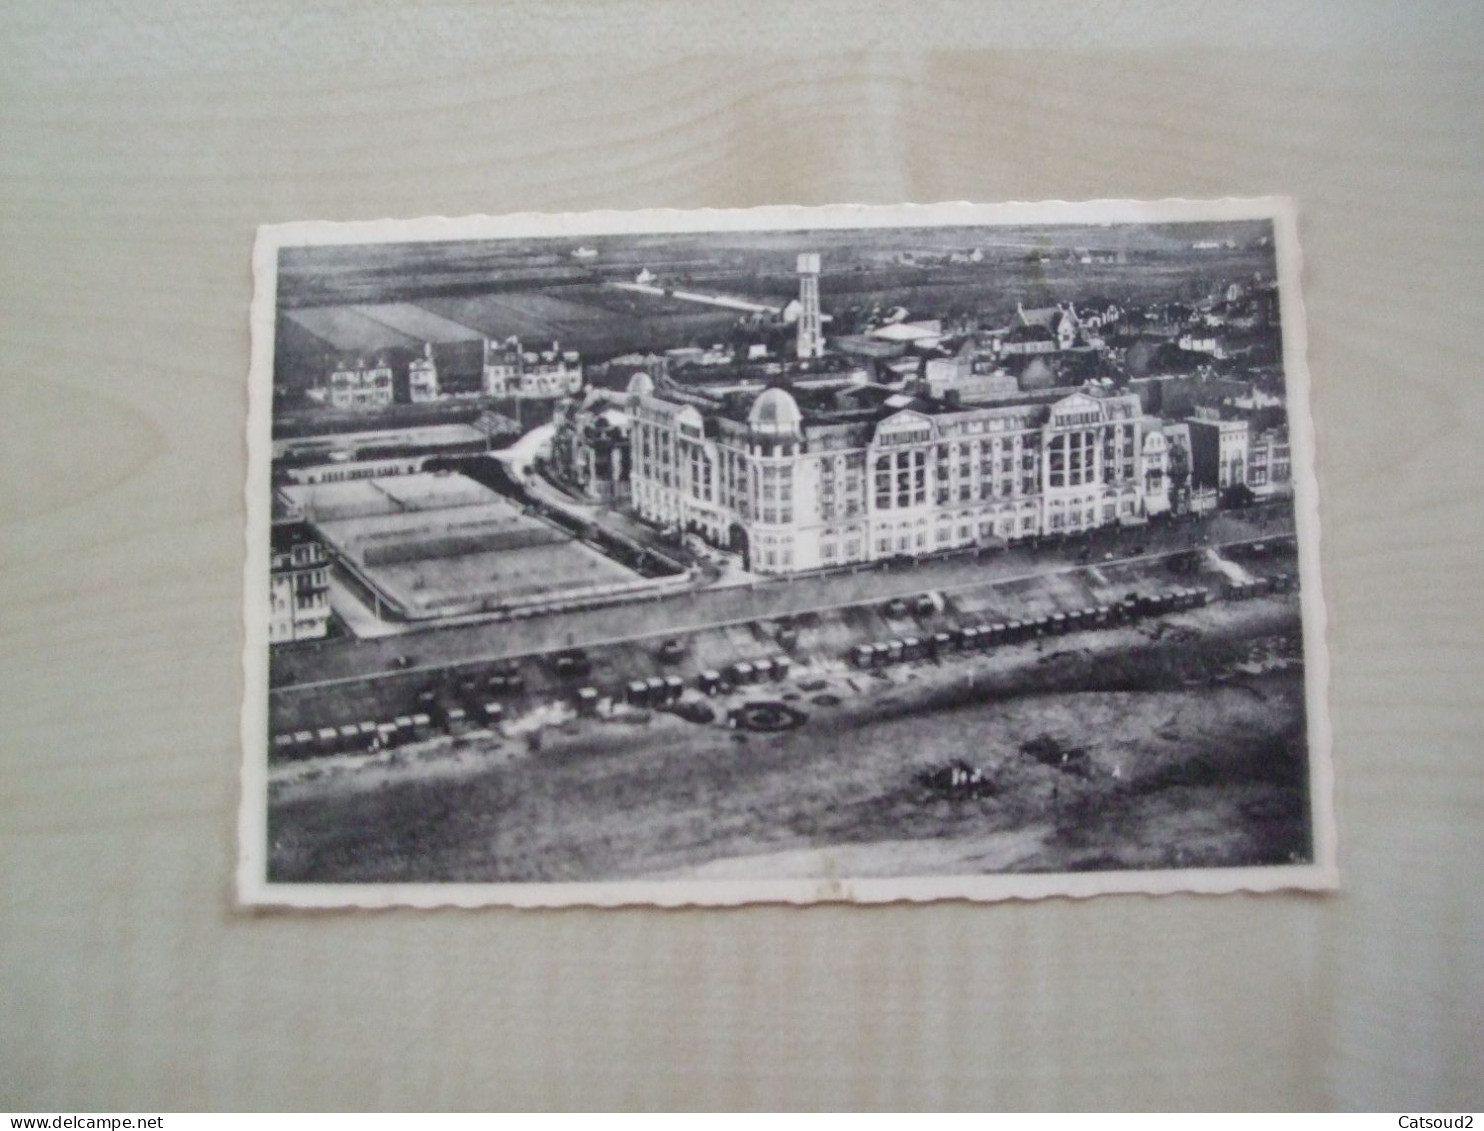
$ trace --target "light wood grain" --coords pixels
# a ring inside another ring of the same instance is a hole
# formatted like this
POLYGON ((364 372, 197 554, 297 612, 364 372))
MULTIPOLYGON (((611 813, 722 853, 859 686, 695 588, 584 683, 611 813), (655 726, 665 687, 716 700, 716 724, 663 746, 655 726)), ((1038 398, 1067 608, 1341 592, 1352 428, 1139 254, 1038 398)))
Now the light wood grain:
POLYGON ((1468 4, 1202 8, 1202 20, 1180 5, 755 5, 247 6, 220 9, 125 2, 76 9, 15 4, 0 19, 12 47, 0 85, 0 771, 1 775, 0 1107, 50 1110, 293 1107, 1468 1107, 1484 1075, 1484 897, 1481 893, 1481 498, 1484 121, 1480 9, 1468 4), (258 222, 638 206, 1268 194, 1300 199, 1321 488, 1344 894, 1338 896, 1129 899, 991 907, 245 915, 229 905, 236 793, 249 246, 258 222))

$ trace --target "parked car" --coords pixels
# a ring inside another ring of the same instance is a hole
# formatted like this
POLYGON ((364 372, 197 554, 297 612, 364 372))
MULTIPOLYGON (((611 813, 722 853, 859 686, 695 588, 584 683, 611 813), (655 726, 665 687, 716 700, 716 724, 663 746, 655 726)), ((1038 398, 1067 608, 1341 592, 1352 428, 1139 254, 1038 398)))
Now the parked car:
POLYGON ((586 653, 581 649, 572 649, 566 652, 558 654, 553 661, 553 668, 558 676, 566 678, 585 676, 591 669, 591 663, 586 653))

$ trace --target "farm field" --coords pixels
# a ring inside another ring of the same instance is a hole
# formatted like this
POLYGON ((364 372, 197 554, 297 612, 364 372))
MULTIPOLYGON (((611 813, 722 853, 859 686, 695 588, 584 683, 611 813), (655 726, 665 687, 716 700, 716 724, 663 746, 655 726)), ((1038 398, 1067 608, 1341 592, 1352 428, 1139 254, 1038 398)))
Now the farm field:
POLYGON ((819 251, 823 258, 821 297, 825 312, 839 316, 853 309, 904 306, 914 314, 936 317, 974 315, 987 324, 1008 324, 1018 302, 1037 307, 1069 299, 1138 303, 1204 295, 1216 280, 1273 275, 1272 249, 1248 241, 1198 252, 1189 245, 1206 233, 1201 225, 1171 225, 1132 232, 1088 226, 1045 231, 997 229, 896 230, 876 233, 864 244, 857 233, 834 231, 721 233, 591 238, 599 256, 583 263, 571 259, 572 239, 481 241, 450 246, 420 245, 316 249, 286 257, 280 278, 284 306, 407 301, 495 339, 518 336, 530 343, 555 339, 595 360, 637 350, 656 350, 722 340, 735 323, 735 315, 662 296, 636 295, 604 286, 604 281, 631 280, 641 267, 657 272, 663 282, 783 303, 798 293, 792 258, 801 250, 819 251), (1123 256, 1138 264, 1079 262, 1073 252, 1084 248, 1123 256), (945 262, 947 255, 978 248, 983 262, 945 262))
POLYGON ((676 315, 694 315, 705 312, 693 302, 668 296, 638 292, 607 284, 591 284, 564 288, 561 293, 564 298, 623 317, 632 318, 652 318, 676 315))
MULTIPOLYGON (((586 240, 600 255, 581 265, 566 254, 576 243, 568 239, 473 241, 467 244, 322 248, 286 253, 280 271, 281 298, 287 308, 313 303, 342 303, 539 294, 570 295, 574 303, 613 309, 598 284, 607 279, 630 279, 643 266, 666 277, 760 297, 787 298, 798 292, 792 256, 801 250, 819 251, 824 259, 823 295, 892 295, 925 287, 930 276, 950 288, 995 289, 989 279, 1007 279, 1005 293, 1078 297, 1093 294, 1100 285, 1124 290, 1132 280, 1165 298, 1172 280, 1194 287, 1201 276, 1236 278, 1260 270, 1272 273, 1271 249, 1250 244, 1196 251, 1189 244, 1211 232, 1200 224, 1173 224, 1151 228, 1111 230, 1103 227, 898 229, 874 232, 868 242, 852 231, 718 233, 597 237, 586 240), (1136 258, 1138 271, 1112 264, 1074 262, 1072 252, 1083 248, 1136 258), (916 266, 902 262, 903 255, 926 261, 974 248, 981 250, 983 262, 916 266)), ((627 313, 655 315, 679 311, 652 307, 627 313)))
POLYGON ((280 301, 287 307, 335 303, 377 303, 444 294, 470 293, 517 281, 530 285, 554 285, 586 279, 590 274, 546 240, 547 247, 532 246, 536 241, 443 241, 426 243, 320 247, 282 250, 279 267, 280 301))
MULTIPOLYGON (((1070 300, 1104 299, 1128 305, 1202 296, 1216 280, 1272 271, 1271 257, 1261 250, 1237 251, 1192 255, 1196 253, 1173 253, 1141 263, 1137 272, 1112 264, 1078 264, 1062 259, 1030 261, 1023 256, 986 260, 981 264, 921 268, 888 263, 826 263, 820 285, 822 308, 837 315, 853 308, 904 306, 912 315, 939 317, 973 314, 989 325, 1009 325, 1019 303, 1034 308, 1070 300)), ((797 286, 796 278, 786 272, 756 273, 698 275, 694 285, 752 297, 776 299, 797 286)))
MULTIPOLYGON (((1010 324, 1018 302, 1033 307, 1092 297, 1130 304, 1204 293, 1212 279, 1251 275, 1270 267, 1270 258, 1261 250, 1218 252, 1193 262, 1189 254, 1174 254, 1142 264, 1138 273, 1113 265, 1080 265, 1065 260, 1027 261, 1023 255, 988 259, 980 265, 925 268, 863 260, 827 262, 820 282, 824 312, 840 318, 852 311, 905 306, 911 314, 941 317, 975 316, 987 324, 1010 324), (1192 266, 1206 265, 1206 273, 1193 273, 1192 266)), ((736 324, 738 312, 708 307, 667 296, 636 293, 585 280, 541 287, 539 278, 525 288, 427 295, 413 304, 494 340, 518 336, 529 347, 557 341, 595 361, 633 351, 654 351, 726 340, 736 324)), ((797 293, 797 277, 770 256, 731 271, 677 272, 683 287, 783 304, 797 293)), ((325 318, 340 309, 327 307, 312 313, 325 318)))
POLYGON ((632 295, 633 303, 614 298, 625 292, 598 287, 564 288, 558 293, 526 291, 425 299, 421 304, 436 313, 479 330, 492 340, 518 335, 528 346, 559 339, 564 347, 578 350, 591 359, 601 359, 627 352, 659 350, 724 339, 736 321, 736 313, 711 310, 655 296, 658 311, 644 307, 650 296, 632 295))
MULTIPOLYGON (((1146 226, 1067 225, 873 229, 867 241, 854 229, 837 229, 634 234, 582 237, 581 242, 599 252, 593 260, 577 261, 569 254, 580 242, 575 238, 546 237, 284 249, 279 259, 279 294, 285 307, 324 303, 396 301, 401 294, 431 295, 569 285, 632 276, 642 268, 693 273, 698 280, 714 269, 738 273, 776 270, 780 260, 787 268, 797 250, 817 250, 838 263, 877 265, 907 254, 930 256, 980 247, 987 261, 1022 258, 1033 252, 1055 258, 1079 248, 1174 257, 1198 255, 1201 263, 1244 252, 1242 247, 1192 253, 1189 245, 1199 239, 1233 234, 1232 224, 1172 223, 1146 226)), ((1262 230, 1254 223, 1249 230, 1254 236, 1262 230)))

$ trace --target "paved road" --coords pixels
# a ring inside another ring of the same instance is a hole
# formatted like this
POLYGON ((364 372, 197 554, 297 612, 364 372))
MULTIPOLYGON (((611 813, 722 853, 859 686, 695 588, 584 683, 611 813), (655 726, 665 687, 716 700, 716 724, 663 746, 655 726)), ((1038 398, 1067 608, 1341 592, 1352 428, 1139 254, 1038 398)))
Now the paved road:
MULTIPOLYGON (((539 651, 681 632, 697 627, 771 618, 934 590, 954 590, 1075 568, 1083 539, 1055 549, 1014 548, 979 560, 971 557, 930 561, 913 567, 814 577, 678 595, 652 601, 522 620, 443 627, 377 640, 341 639, 276 651, 271 658, 271 684, 275 691, 361 679, 390 672, 393 659, 407 655, 415 669, 437 670, 455 664, 523 655, 539 651)), ((1192 546, 1199 538, 1216 545, 1277 536, 1293 530, 1291 507, 1270 505, 1244 515, 1224 514, 1194 523, 1182 523, 1106 532, 1092 538, 1093 561, 1108 553, 1127 558, 1138 547, 1147 558, 1192 546)))
POLYGON ((524 434, 508 447, 491 453, 491 457, 505 463, 511 475, 517 482, 524 481, 534 461, 548 451, 555 432, 555 424, 548 423, 539 426, 524 434))

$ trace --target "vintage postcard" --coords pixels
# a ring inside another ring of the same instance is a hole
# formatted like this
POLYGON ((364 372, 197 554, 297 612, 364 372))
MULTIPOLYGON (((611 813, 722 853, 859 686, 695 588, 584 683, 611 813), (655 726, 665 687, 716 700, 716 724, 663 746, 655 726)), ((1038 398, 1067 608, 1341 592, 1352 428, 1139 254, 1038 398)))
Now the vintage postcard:
POLYGON ((264 227, 254 250, 240 900, 289 906, 710 904, 904 901, 1333 888, 1336 878, 1317 502, 1295 211, 1285 199, 642 211, 264 227))

